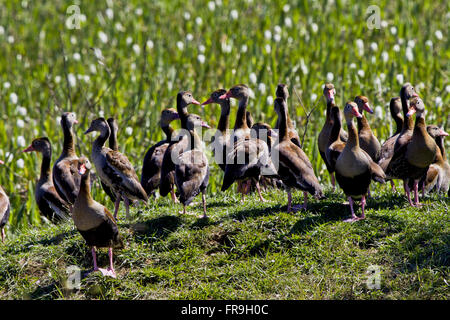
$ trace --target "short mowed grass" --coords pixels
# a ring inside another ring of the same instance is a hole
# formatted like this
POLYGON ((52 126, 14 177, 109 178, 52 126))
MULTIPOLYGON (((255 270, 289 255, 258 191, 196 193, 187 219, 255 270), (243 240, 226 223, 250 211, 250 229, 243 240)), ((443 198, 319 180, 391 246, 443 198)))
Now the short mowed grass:
MULTIPOLYGON (((256 195, 250 196, 243 204, 234 192, 208 197, 208 220, 200 219, 201 204, 191 206, 189 215, 179 215, 180 206, 163 197, 149 202, 147 207, 141 206, 133 209, 133 218, 128 222, 120 212, 119 228, 126 248, 116 251, 114 256, 117 278, 104 277, 99 273, 89 273, 93 266, 90 251, 71 221, 59 226, 47 224, 12 235, 0 249, 0 299, 448 299, 450 295, 449 285, 450 247, 449 199, 435 196, 426 197, 423 209, 410 208, 401 194, 393 194, 386 188, 379 189, 368 202, 367 219, 353 224, 342 222, 350 214, 342 193, 327 191, 325 200, 310 200, 308 211, 286 214, 286 194, 279 190, 269 190, 264 194, 268 202, 261 203, 256 195), (81 268, 81 285, 74 289, 67 285, 70 275, 70 266, 81 268), (380 281, 378 289, 373 279, 378 273, 380 281)), ((101 249, 98 254, 99 266, 106 267, 108 263, 107 250, 101 249)), ((300 193, 295 198, 299 203, 303 200, 300 193)))

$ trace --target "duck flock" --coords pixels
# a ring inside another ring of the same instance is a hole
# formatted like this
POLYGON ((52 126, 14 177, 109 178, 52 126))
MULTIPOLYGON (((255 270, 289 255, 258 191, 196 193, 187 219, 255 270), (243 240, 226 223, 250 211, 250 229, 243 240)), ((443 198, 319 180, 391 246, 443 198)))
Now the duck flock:
MULTIPOLYGON (((145 155, 140 179, 126 155, 118 151, 117 137, 118 125, 114 119, 99 118, 92 121, 85 133, 99 132, 92 145, 90 160, 84 156, 78 157, 75 151, 75 139, 72 127, 78 123, 74 112, 63 113, 60 123, 64 134, 63 151, 51 168, 52 149, 50 140, 46 137, 36 138, 23 152, 35 151, 42 154, 41 170, 35 193, 35 199, 41 214, 54 223, 72 219, 77 229, 92 249, 94 270, 100 270, 103 274, 115 277, 112 249, 124 247, 116 223, 121 200, 125 206, 127 220, 130 216, 128 207, 140 201, 145 202, 158 191, 161 196, 170 195, 174 202, 183 204, 183 213, 197 195, 202 194, 203 218, 207 218, 206 191, 210 174, 208 158, 205 153, 201 127, 212 129, 198 115, 187 112, 191 104, 200 105, 189 91, 180 91, 177 96, 177 109, 169 108, 162 111, 160 125, 167 138, 149 148, 145 155), (104 190, 114 203, 114 213, 110 212, 104 205, 94 200, 91 193, 91 161, 104 190), (96 247, 107 247, 111 265, 106 269, 97 268, 96 247), (181 130, 175 131, 171 126, 171 121, 180 120, 181 130)), ((342 128, 341 111, 335 103, 335 89, 333 84, 326 83, 323 92, 327 105, 325 122, 318 138, 319 151, 329 173, 335 191, 335 179, 346 195, 350 206, 351 216, 345 222, 354 222, 365 218, 366 197, 370 196, 370 185, 372 181, 380 183, 390 182, 395 192, 394 178, 403 180, 406 197, 411 206, 420 207, 419 190, 424 195, 426 191, 449 192, 450 168, 445 154, 443 138, 449 135, 436 125, 425 125, 425 105, 410 83, 404 84, 400 91, 400 97, 391 98, 390 110, 397 127, 396 133, 381 144, 372 131, 364 112, 373 113, 367 97, 361 96, 347 102, 343 110, 347 131, 342 128), (361 215, 357 216, 354 209, 354 200, 361 202, 361 215), (356 127, 353 118, 357 120, 356 127)), ((289 94, 287 85, 281 83, 277 86, 274 110, 278 118, 274 129, 262 122, 254 123, 248 108, 250 88, 241 83, 228 90, 221 89, 214 91, 202 105, 219 104, 221 109, 220 120, 209 145, 212 149, 214 161, 224 171, 222 191, 226 190, 235 182, 243 201, 250 190, 256 190, 260 200, 265 202, 261 190, 269 187, 285 189, 288 197, 287 212, 307 209, 308 193, 319 200, 325 198, 322 187, 302 146, 299 136, 289 116, 288 103, 289 94), (238 99, 238 108, 233 130, 229 130, 230 99, 238 99), (292 205, 292 189, 303 190, 304 200, 302 205, 292 205)), ((4 227, 9 218, 10 206, 6 192, 0 187, 0 224, 2 243, 5 237, 4 227)))

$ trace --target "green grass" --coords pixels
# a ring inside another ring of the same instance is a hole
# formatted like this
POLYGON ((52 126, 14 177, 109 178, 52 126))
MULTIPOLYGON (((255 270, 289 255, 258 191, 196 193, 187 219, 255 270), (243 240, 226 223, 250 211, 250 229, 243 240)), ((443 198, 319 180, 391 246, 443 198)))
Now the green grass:
MULTIPOLYGON (((180 206, 161 198, 144 208, 134 208, 132 221, 119 220, 119 228, 126 244, 124 249, 116 251, 114 259, 118 278, 114 279, 95 274, 83 275, 80 289, 66 288, 68 266, 79 266, 84 273, 93 267, 89 248, 71 223, 56 227, 50 224, 31 228, 10 237, 0 249, 0 299, 258 299, 449 299, 450 244, 449 199, 427 198, 423 209, 411 209, 402 196, 378 190, 374 198, 368 201, 367 219, 351 224, 341 221, 349 215, 349 207, 342 204, 344 197, 340 191, 334 194, 327 192, 327 200, 311 201, 309 210, 292 214, 286 214, 286 193, 271 190, 266 193, 267 203, 258 203, 256 194, 250 197, 244 205, 234 193, 222 194, 208 199, 210 220, 196 218, 201 215, 201 205, 190 207, 192 215, 179 215, 180 206), (380 289, 369 289, 367 283, 369 266, 379 266, 381 281, 380 289)), ((99 254, 99 265, 105 268, 109 262, 104 248, 99 254)), ((295 199, 301 203, 302 199, 300 192, 295 199)))

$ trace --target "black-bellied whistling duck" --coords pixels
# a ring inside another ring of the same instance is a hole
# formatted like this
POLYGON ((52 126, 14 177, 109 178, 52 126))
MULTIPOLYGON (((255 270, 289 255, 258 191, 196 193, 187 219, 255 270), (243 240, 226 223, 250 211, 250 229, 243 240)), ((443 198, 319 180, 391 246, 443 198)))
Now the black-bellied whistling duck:
POLYGON ((351 218, 344 221, 351 222, 363 219, 365 218, 365 211, 366 198, 372 178, 379 182, 384 183, 385 176, 383 170, 373 161, 369 155, 360 148, 357 130, 353 123, 353 117, 361 118, 363 116, 359 113, 357 104, 353 102, 347 102, 344 110, 344 114, 348 129, 348 140, 344 148, 336 161, 335 168, 336 179, 346 195, 350 204, 351 214, 351 218), (362 213, 360 217, 356 217, 353 207, 353 200, 361 200, 362 213))
MULTIPOLYGON (((118 146, 117 136, 118 130, 118 125, 115 119, 113 118, 108 118, 107 121, 108 125, 110 129, 110 135, 108 140, 109 146, 109 148, 115 151, 119 151, 118 146)), ((110 197, 111 201, 115 202, 117 198, 112 189, 108 186, 100 179, 100 182, 102 187, 106 194, 110 197)))
POLYGON ((190 204, 193 198, 202 192, 203 215, 202 219, 207 217, 206 210, 206 190, 209 180, 209 169, 208 160, 203 151, 202 142, 196 132, 196 129, 201 127, 210 128, 198 115, 193 114, 189 114, 186 124, 187 131, 183 131, 181 139, 184 140, 188 140, 189 146, 187 150, 180 154, 175 165, 175 181, 179 195, 179 200, 183 205, 183 213, 186 214, 186 206, 190 204))
POLYGON ((372 114, 373 114, 373 111, 369 104, 368 98, 364 96, 358 96, 353 100, 358 106, 359 113, 363 116, 361 118, 357 118, 357 124, 359 140, 360 148, 367 152, 369 154, 373 161, 378 162, 380 157, 381 145, 377 138, 373 133, 370 126, 368 121, 364 114, 364 110, 372 114))
POLYGON ((76 154, 75 149, 73 129, 72 130, 73 125, 78 123, 74 112, 66 112, 62 115, 60 123, 64 134, 64 139, 62 152, 60 156, 56 161, 53 167, 52 175, 55 188, 61 198, 70 204, 73 204, 78 194, 80 179, 77 168, 78 162, 78 157, 76 154))
POLYGON ((34 151, 42 153, 43 158, 41 166, 40 177, 37 183, 35 191, 35 199, 41 214, 54 223, 68 220, 70 217, 70 211, 69 204, 60 197, 55 188, 53 183, 51 165, 50 167, 52 153, 51 144, 47 137, 41 137, 33 140, 30 146, 23 150, 23 152, 30 152, 34 151))
MULTIPOLYGON (((449 135, 444 130, 435 125, 428 125, 427 130, 428 134, 434 139, 438 147, 435 160, 430 166, 426 174, 421 179, 419 183, 419 191, 422 190, 422 196, 424 196, 425 192, 429 192, 435 189, 438 193, 442 192, 444 193, 448 191, 449 187, 450 179, 450 166, 447 161, 447 157, 445 151, 443 138, 449 135)), ((410 189, 414 188, 414 181, 410 179, 409 184, 410 189)))
POLYGON ((72 218, 77 229, 85 240, 87 245, 91 247, 94 267, 94 271, 101 271, 103 275, 111 276, 115 278, 116 274, 113 265, 113 248, 123 248, 123 242, 120 237, 116 221, 107 208, 93 199, 90 192, 90 175, 91 165, 89 161, 86 157, 81 157, 78 164, 81 177, 80 189, 79 194, 74 204, 72 218), (97 268, 96 247, 108 247, 108 253, 110 266, 106 269, 97 268))
MULTIPOLYGON (((5 237, 5 232, 4 228, 6 224, 8 221, 10 213, 10 205, 9 198, 6 194, 2 187, 0 185, 0 234, 2 242, 3 244, 5 237)), ((0 160, 0 165, 4 164, 4 162, 0 160)))
POLYGON ((297 211, 297 206, 292 207, 292 201, 291 188, 297 188, 304 191, 304 203, 300 209, 306 209, 307 203, 307 192, 318 198, 323 197, 323 192, 310 162, 308 158, 301 148, 291 141, 288 132, 287 106, 286 101, 281 98, 276 98, 274 102, 275 111, 278 113, 279 133, 279 140, 273 148, 275 154, 278 154, 279 162, 278 174, 286 187, 288 195, 288 203, 287 212, 297 211))
MULTIPOLYGON (((390 162, 394 154, 394 150, 397 148, 400 148, 408 142, 412 136, 414 127, 414 119, 406 116, 409 110, 409 99, 415 96, 418 96, 413 87, 410 83, 405 83, 402 87, 400 91, 400 98, 403 116, 404 120, 401 132, 397 135, 395 135, 387 140, 382 146, 380 159, 378 163, 385 172, 387 177, 387 179, 391 180, 391 173, 387 171, 390 162)), ((397 108, 398 100, 391 101, 391 110, 397 108)))
POLYGON ((230 139, 231 150, 227 155, 227 160, 223 182, 221 190, 225 191, 236 181, 240 182, 250 179, 254 181, 260 200, 265 201, 262 196, 259 184, 259 178, 261 174, 266 175, 275 175, 276 171, 270 158, 267 144, 263 141, 259 139, 255 139, 251 138, 251 133, 246 120, 246 110, 249 98, 249 90, 246 85, 242 84, 233 87, 225 94, 220 97, 221 99, 230 98, 239 99, 239 104, 233 133, 230 139))
POLYGON ((130 218, 129 211, 129 200, 139 200, 147 202, 147 194, 140 184, 134 168, 126 156, 119 152, 103 146, 110 135, 110 129, 107 121, 103 118, 97 118, 91 122, 91 125, 85 133, 86 134, 96 131, 100 132, 99 136, 94 141, 92 149, 92 158, 96 168, 97 173, 102 181, 111 188, 116 196, 114 217, 116 220, 121 200, 125 201, 126 215, 128 219, 130 218))
MULTIPOLYGON (((153 194, 159 187, 161 175, 161 168, 164 154, 171 141, 174 130, 170 125, 171 122, 179 118, 177 111, 173 108, 168 108, 161 112, 160 126, 166 137, 165 139, 160 141, 148 149, 144 158, 141 179, 141 184, 148 195, 153 194)), ((174 195, 173 191, 170 192, 174 195)))
MULTIPOLYGON (((188 148, 187 139, 184 139, 182 145, 177 139, 172 139, 164 154, 161 169, 161 175, 159 189, 160 196, 166 196, 170 191, 172 199, 176 199, 174 191, 175 181, 175 165, 172 159, 175 159, 188 148)), ((201 105, 193 96, 191 92, 187 91, 180 91, 177 95, 177 112, 179 116, 182 129, 187 130, 187 118, 189 114, 187 110, 188 105, 192 104, 201 105)))
POLYGON ((328 163, 329 169, 334 173, 336 162, 342 152, 345 148, 346 142, 342 141, 340 137, 341 128, 342 128, 340 109, 335 105, 331 107, 330 113, 330 117, 332 121, 333 125, 329 136, 329 140, 325 155, 328 163))
MULTIPOLYGON (((396 129, 395 133, 384 142, 381 147, 380 152, 380 158, 378 164, 385 170, 392 156, 396 140, 401 132, 404 125, 404 116, 402 108, 402 102, 400 97, 393 97, 390 102, 390 111, 393 118, 396 124, 396 129)), ((392 190, 396 193, 396 188, 394 182, 390 179, 385 179, 390 181, 392 190)))
MULTIPOLYGON (((301 148, 301 141, 297 132, 293 124, 288 110, 287 115, 288 135, 292 142, 301 148)), ((286 101, 286 107, 288 106, 287 104, 287 100, 289 97, 289 93, 288 86, 285 84, 278 84, 276 91, 276 97, 279 97, 286 101)), ((278 119, 275 128, 275 129, 279 129, 279 117, 278 119)))
POLYGON ((253 124, 254 124, 254 120, 252 116, 250 111, 247 110, 246 113, 246 122, 248 127, 251 128, 252 128, 253 124))
POLYGON ((409 118, 404 122, 407 122, 415 112, 416 118, 412 136, 402 136, 403 131, 397 140, 394 150, 394 154, 386 170, 386 175, 392 178, 403 179, 406 193, 409 202, 411 206, 420 206, 418 194, 418 182, 426 172, 435 159, 438 148, 433 138, 427 133, 424 114, 425 108, 423 102, 418 96, 414 96, 410 101, 410 107, 406 117, 409 118), (411 200, 410 191, 408 184, 409 180, 414 180, 414 204, 411 200))
MULTIPOLYGON (((327 105, 326 112, 326 119, 323 127, 320 132, 318 136, 318 144, 319 152, 326 166, 331 178, 331 181, 334 191, 335 187, 335 180, 334 173, 327 160, 326 155, 327 146, 328 146, 330 138, 330 134, 333 126, 333 121, 331 117, 331 109, 335 104, 335 97, 336 91, 334 85, 330 83, 324 85, 323 94, 326 100, 327 105)), ((343 142, 347 142, 347 134, 341 128, 340 137, 343 142)))
POLYGON ((217 163, 222 170, 225 171, 226 157, 226 147, 229 142, 230 137, 228 127, 229 129, 230 105, 230 98, 222 99, 218 98, 227 92, 225 89, 218 89, 211 94, 209 99, 203 102, 202 105, 207 105, 213 103, 219 104, 221 108, 221 113, 218 124, 216 132, 212 140, 211 144, 216 163, 217 163))

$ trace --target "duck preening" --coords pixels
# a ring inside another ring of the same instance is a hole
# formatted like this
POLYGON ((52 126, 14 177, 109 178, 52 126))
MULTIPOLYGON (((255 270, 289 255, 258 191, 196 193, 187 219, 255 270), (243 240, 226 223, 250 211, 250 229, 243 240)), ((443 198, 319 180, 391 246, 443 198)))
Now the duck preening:
POLYGON ((186 214, 186 206, 190 204, 194 197, 202 192, 203 218, 207 218, 206 209, 206 190, 209 180, 209 167, 208 160, 203 151, 203 144, 195 130, 202 127, 211 128, 197 115, 193 114, 189 114, 186 124, 187 130, 183 131, 182 134, 181 140, 187 140, 188 148, 178 156, 175 166, 175 181, 179 195, 179 200, 183 205, 183 213, 186 214))
MULTIPOLYGON (((325 122, 318 136, 318 144, 319 152, 326 166, 331 178, 331 182, 334 191, 335 185, 334 169, 330 165, 326 157, 326 151, 330 140, 330 136, 333 125, 333 120, 331 116, 331 110, 334 105, 335 107, 335 97, 336 91, 334 85, 330 83, 324 85, 323 94, 326 100, 327 105, 326 110, 326 117, 325 122)), ((341 129, 339 133, 341 141, 346 142, 348 134, 341 129)))
POLYGON ((384 183, 385 175, 382 169, 373 161, 369 155, 360 148, 358 134, 353 122, 353 117, 362 118, 362 116, 359 112, 357 103, 348 101, 344 109, 344 114, 348 129, 348 140, 336 161, 335 166, 336 179, 339 185, 343 190, 347 197, 350 204, 351 214, 351 218, 344 221, 351 222, 364 219, 365 215, 366 196, 369 190, 371 179, 384 183), (362 212, 360 217, 356 217, 353 207, 353 200, 361 200, 361 204, 362 212))
POLYGON ((94 267, 94 271, 100 271, 105 275, 111 276, 115 278, 116 274, 113 265, 113 248, 119 249, 123 247, 123 242, 120 236, 116 222, 114 218, 107 208, 93 199, 90 190, 90 175, 91 165, 89 161, 86 157, 80 157, 78 167, 81 178, 79 194, 74 204, 72 216, 75 226, 85 240, 87 245, 91 247, 94 267), (106 270, 97 267, 96 250, 99 247, 108 247, 108 252, 110 265, 106 270))
POLYGON ((41 214, 54 223, 57 223, 63 221, 67 221, 70 217, 70 211, 69 204, 59 196, 54 186, 52 176, 52 170, 50 165, 52 152, 50 140, 46 137, 42 137, 33 140, 30 146, 23 150, 23 152, 30 152, 35 151, 41 153, 43 157, 41 167, 40 177, 37 183, 35 191, 35 199, 41 214))
POLYGON ((148 149, 145 155, 143 163, 141 179, 141 184, 148 195, 154 194, 159 187, 160 184, 161 170, 164 154, 171 141, 174 130, 170 125, 171 122, 180 118, 176 110, 172 108, 168 108, 161 112, 160 126, 166 137, 165 139, 160 141, 148 149))
POLYGON ((276 170, 270 158, 267 143, 259 139, 255 139, 251 137, 251 133, 246 120, 246 109, 248 104, 249 96, 248 86, 241 84, 233 87, 226 93, 220 97, 220 99, 233 98, 239 100, 239 104, 233 133, 230 139, 230 150, 227 155, 222 191, 226 190, 236 181, 243 182, 249 179, 253 180, 259 195, 260 201, 266 201, 262 198, 259 182, 259 178, 261 174, 266 175, 276 175, 276 170))
POLYGON ((120 204, 120 201, 124 201, 126 209, 126 215, 128 219, 130 218, 129 211, 130 200, 140 200, 146 202, 148 200, 146 192, 142 187, 137 176, 134 168, 126 156, 119 152, 104 146, 104 144, 110 135, 110 128, 107 122, 104 118, 99 118, 92 121, 89 128, 84 134, 96 131, 100 132, 99 136, 94 141, 92 149, 92 158, 96 168, 97 173, 104 184, 111 188, 116 197, 115 205, 114 218, 116 219, 120 204))
MULTIPOLYGON (((5 239, 5 229, 4 231, 5 226, 8 221, 10 213, 10 205, 9 198, 6 194, 2 187, 0 185, 0 234, 2 242, 3 243, 5 239)), ((1 159, 0 161, 0 165, 3 165, 4 163, 1 159)))
POLYGON ((292 201, 291 188, 296 188, 304 191, 304 202, 300 209, 306 209, 307 203, 307 194, 309 193, 317 198, 323 198, 323 191, 314 172, 311 164, 308 158, 301 148, 294 143, 290 138, 288 132, 287 104, 285 100, 281 98, 276 98, 274 102, 275 111, 278 113, 279 133, 278 141, 273 148, 272 156, 278 156, 279 162, 278 174, 286 187, 288 195, 288 203, 287 212, 298 210, 298 206, 292 206, 292 201))
MULTIPOLYGON (((171 140, 164 154, 162 162, 161 169, 159 192, 161 196, 167 196, 170 191, 173 200, 176 199, 174 190, 175 182, 175 165, 172 159, 175 159, 182 153, 187 150, 188 144, 187 146, 188 139, 184 139, 182 144, 178 139, 180 137, 178 136, 171 140)), ((180 91, 177 95, 177 113, 178 113, 182 129, 187 130, 187 120, 189 114, 187 110, 188 105, 192 104, 201 105, 193 96, 191 92, 187 91, 180 91)))
POLYGON ((394 150, 394 154, 386 170, 386 175, 391 178, 403 179, 406 193, 409 202, 411 206, 420 206, 418 194, 418 185, 419 181, 427 172, 429 167, 435 159, 438 148, 435 141, 427 132, 425 122, 425 107, 422 100, 418 96, 414 96, 410 101, 409 110, 406 115, 407 120, 404 122, 409 122, 413 114, 416 113, 416 118, 412 134, 403 135, 403 131, 397 139, 394 150), (410 180, 414 181, 414 204, 411 200, 409 187, 408 183, 410 180))
POLYGON ((78 162, 78 157, 75 151, 74 135, 73 130, 73 125, 78 123, 75 113, 71 112, 66 112, 62 114, 60 123, 64 134, 64 139, 62 152, 60 156, 53 165, 52 176, 55 188, 60 197, 69 204, 73 204, 78 194, 80 181, 80 177, 77 170, 78 162))

